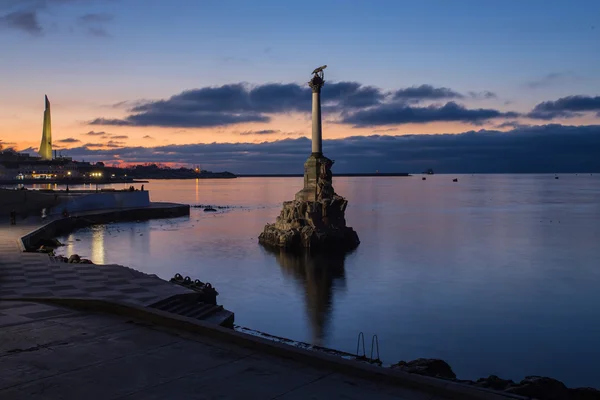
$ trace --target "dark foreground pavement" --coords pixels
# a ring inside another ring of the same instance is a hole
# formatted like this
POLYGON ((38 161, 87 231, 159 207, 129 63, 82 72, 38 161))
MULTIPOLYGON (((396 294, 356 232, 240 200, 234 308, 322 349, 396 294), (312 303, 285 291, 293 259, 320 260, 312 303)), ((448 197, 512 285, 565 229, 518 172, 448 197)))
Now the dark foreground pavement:
POLYGON ((443 399, 427 393, 343 375, 331 370, 315 368, 292 360, 272 356, 228 343, 185 332, 153 326, 121 316, 77 311, 52 305, 15 301, 0 301, 0 399, 14 400, 25 399, 75 399, 80 400, 111 399, 314 399, 443 399))

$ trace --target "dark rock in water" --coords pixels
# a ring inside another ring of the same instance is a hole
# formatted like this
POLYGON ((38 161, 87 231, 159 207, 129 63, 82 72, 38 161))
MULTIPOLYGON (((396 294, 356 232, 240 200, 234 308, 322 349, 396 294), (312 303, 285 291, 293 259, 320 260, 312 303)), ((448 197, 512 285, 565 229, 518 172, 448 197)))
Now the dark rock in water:
POLYGON ((37 249, 37 252, 42 253, 47 253, 49 254, 53 252, 53 248, 43 245, 37 249))
POLYGON ((79 255, 75 254, 74 254, 69 257, 67 262, 70 263, 80 263, 81 259, 79 255))
POLYGON ((476 381, 464 380, 456 379, 456 376, 449 365, 444 360, 420 358, 409 362, 402 361, 390 367, 394 369, 399 369, 403 371, 437 378, 450 379, 455 382, 526 397, 539 400, 600 400, 600 390, 589 388, 577 388, 569 389, 561 382, 552 378, 536 376, 528 376, 518 383, 491 375, 486 378, 481 378, 476 381))
POLYGON ((432 359, 420 358, 408 362, 402 361, 391 366, 391 368, 402 370, 406 372, 418 374, 433 377, 449 379, 455 379, 456 377, 449 364, 442 360, 438 359, 432 359))
POLYGON ((49 238, 51 239, 40 239, 38 242, 39 245, 44 245, 42 246, 57 248, 55 247, 65 246, 61 242, 54 238, 49 238))
POLYGON ((535 398, 541 400, 567 400, 571 398, 570 396, 569 389, 561 382, 552 378, 535 376, 528 376, 519 383, 506 389, 505 392, 535 398))
POLYGON ((266 225, 263 231, 259 236, 259 243, 270 247, 279 248, 285 251, 298 253, 308 250, 320 252, 346 252, 355 249, 360 243, 357 233, 350 227, 346 225, 345 213, 348 203, 346 199, 336 193, 333 187, 331 167, 334 161, 318 153, 312 153, 304 164, 304 186, 295 196, 294 200, 284 202, 282 210, 275 223, 266 225))
POLYGON ((93 264, 93 262, 91 260, 87 259, 82 259, 78 262, 81 264, 93 264))
POLYGON ((600 400, 600 391, 592 388, 577 388, 573 389, 569 389, 570 400, 600 400))
POLYGON ((515 384, 512 380, 506 380, 499 377, 495 375, 491 375, 487 378, 481 378, 477 380, 477 381, 473 383, 475 386, 497 390, 501 391, 515 384))
POLYGON ((315 250, 336 250, 345 251, 355 249, 360 243, 357 233, 351 227, 347 227, 344 215, 347 201, 339 196, 326 201, 300 201, 296 200, 284 202, 282 211, 274 224, 267 224, 259 237, 259 242, 265 245, 292 250, 308 249, 315 250))

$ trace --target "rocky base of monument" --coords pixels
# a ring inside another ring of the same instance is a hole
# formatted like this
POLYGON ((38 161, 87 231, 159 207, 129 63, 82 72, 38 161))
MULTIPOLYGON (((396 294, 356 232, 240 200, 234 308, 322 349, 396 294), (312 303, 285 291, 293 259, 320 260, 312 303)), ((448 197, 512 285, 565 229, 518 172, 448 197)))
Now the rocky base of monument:
POLYGON ((500 378, 494 375, 485 378, 481 378, 476 381, 457 379, 455 374, 450 367, 445 361, 437 359, 429 359, 421 358, 407 362, 401 361, 390 368, 402 370, 406 372, 438 378, 450 380, 460 383, 503 392, 540 400, 600 400, 600 391, 592 388, 567 388, 565 384, 552 378, 536 376, 528 376, 519 382, 500 378))
POLYGON ((350 227, 346 227, 345 214, 347 200, 339 196, 335 196, 331 199, 316 201, 302 201, 296 200, 284 202, 282 210, 275 223, 266 225, 263 232, 259 236, 259 242, 267 246, 283 248, 287 250, 296 251, 308 249, 318 251, 322 250, 333 251, 348 251, 356 248, 360 242, 357 233, 350 227))

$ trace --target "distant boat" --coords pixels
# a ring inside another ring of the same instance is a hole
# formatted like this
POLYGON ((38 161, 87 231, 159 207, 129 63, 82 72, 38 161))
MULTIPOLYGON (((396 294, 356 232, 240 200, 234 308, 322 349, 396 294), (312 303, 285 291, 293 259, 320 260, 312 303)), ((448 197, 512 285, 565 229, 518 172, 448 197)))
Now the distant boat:
POLYGON ((425 179, 426 181, 426 177, 422 177, 423 182, 425 179))
POLYGON ((210 206, 204 208, 204 212, 214 212, 218 211, 214 208, 210 206))
POLYGON ((555 179, 559 179, 559 177, 557 176, 555 176, 555 179))
POLYGON ((458 182, 458 180, 459 179, 455 178, 454 177, 453 182, 458 182))

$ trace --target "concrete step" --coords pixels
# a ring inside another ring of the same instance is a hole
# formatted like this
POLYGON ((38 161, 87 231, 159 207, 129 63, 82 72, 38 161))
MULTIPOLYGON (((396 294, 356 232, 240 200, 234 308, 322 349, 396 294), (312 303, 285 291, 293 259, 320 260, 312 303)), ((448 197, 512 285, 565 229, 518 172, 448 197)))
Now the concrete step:
POLYGON ((222 306, 204 303, 196 300, 195 298, 187 295, 176 295, 152 304, 149 307, 175 314, 227 327, 233 327, 234 315, 231 311, 225 310, 222 306))

